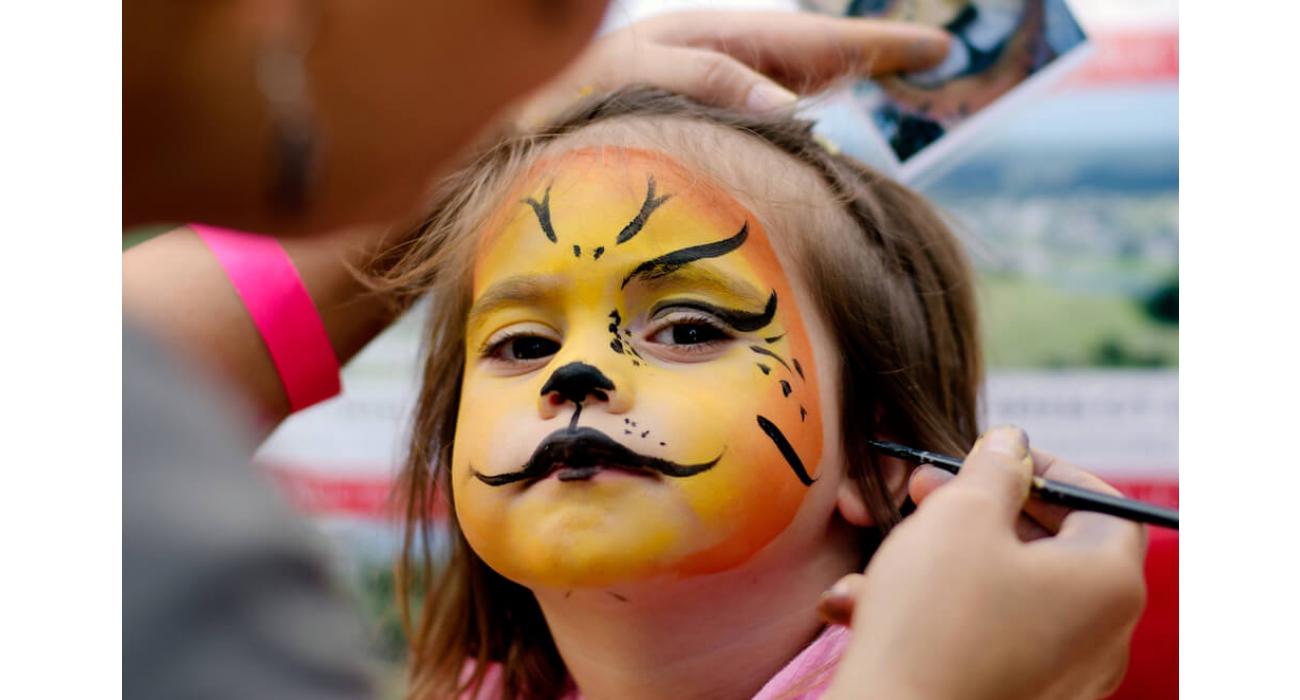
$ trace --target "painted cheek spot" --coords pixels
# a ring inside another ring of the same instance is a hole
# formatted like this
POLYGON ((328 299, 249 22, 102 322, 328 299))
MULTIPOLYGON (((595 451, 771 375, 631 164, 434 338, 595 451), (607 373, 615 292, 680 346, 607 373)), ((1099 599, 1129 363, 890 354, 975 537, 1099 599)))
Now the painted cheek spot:
POLYGON ((750 350, 758 354, 772 358, 782 365, 789 372, 789 366, 784 359, 772 351, 760 346, 750 346, 750 350))

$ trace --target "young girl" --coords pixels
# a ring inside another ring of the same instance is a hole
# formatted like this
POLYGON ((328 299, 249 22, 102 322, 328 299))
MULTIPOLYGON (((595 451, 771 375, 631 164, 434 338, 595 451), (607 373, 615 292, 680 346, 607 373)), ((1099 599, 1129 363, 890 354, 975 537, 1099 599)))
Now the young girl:
POLYGON ((872 453, 867 440, 883 438, 964 454, 976 437, 981 366, 970 273, 960 246, 929 202, 901 186, 819 145, 803 121, 744 116, 645 88, 599 98, 570 113, 542 135, 506 139, 441 184, 431 217, 388 281, 403 290, 435 296, 423 384, 404 476, 407 534, 401 580, 411 639, 411 695, 423 698, 815 697, 827 683, 843 641, 843 628, 823 626, 814 609, 819 594, 843 575, 860 570, 905 509, 907 466, 872 453), (442 497, 450 501, 449 552, 432 553, 431 514, 442 497))

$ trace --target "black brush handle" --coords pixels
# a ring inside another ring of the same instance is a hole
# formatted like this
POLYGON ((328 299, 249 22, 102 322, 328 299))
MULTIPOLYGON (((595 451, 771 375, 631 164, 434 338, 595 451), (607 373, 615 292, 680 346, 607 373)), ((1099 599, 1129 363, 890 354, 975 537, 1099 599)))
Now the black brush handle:
POLYGON ((1036 477, 1033 481, 1033 494, 1042 501, 1056 504, 1078 510, 1082 510, 1112 515, 1134 521, 1178 530, 1178 511, 1144 502, 1094 491, 1052 480, 1036 477))

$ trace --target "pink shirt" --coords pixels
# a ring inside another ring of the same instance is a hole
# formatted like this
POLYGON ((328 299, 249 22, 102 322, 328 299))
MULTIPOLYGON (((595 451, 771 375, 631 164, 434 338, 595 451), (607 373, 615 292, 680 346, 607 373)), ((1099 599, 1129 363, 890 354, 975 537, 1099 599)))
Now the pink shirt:
MULTIPOLYGON (((815 700, 822 696, 830 682, 832 673, 840 658, 849 639, 848 629, 840 626, 827 626, 820 635, 765 684, 752 700, 815 700)), ((475 696, 464 695, 460 700, 496 699, 500 683, 500 667, 494 664, 487 672, 479 692, 475 696)), ((583 700, 582 695, 574 690, 558 700, 583 700)))

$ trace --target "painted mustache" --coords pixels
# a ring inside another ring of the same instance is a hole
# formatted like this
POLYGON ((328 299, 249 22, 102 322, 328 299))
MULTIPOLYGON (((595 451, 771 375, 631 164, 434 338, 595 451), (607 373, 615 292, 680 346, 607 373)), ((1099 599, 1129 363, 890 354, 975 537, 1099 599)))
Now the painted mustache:
POLYGON ((710 461, 698 464, 682 464, 659 458, 642 455, 626 447, 594 428, 585 427, 576 429, 568 428, 553 432, 539 445, 525 465, 518 471, 495 475, 485 475, 475 471, 473 475, 488 486, 501 486, 521 481, 536 481, 556 472, 557 478, 563 481, 584 480, 592 478, 603 468, 611 467, 655 472, 671 477, 687 477, 709 470, 720 460, 721 454, 710 461))

